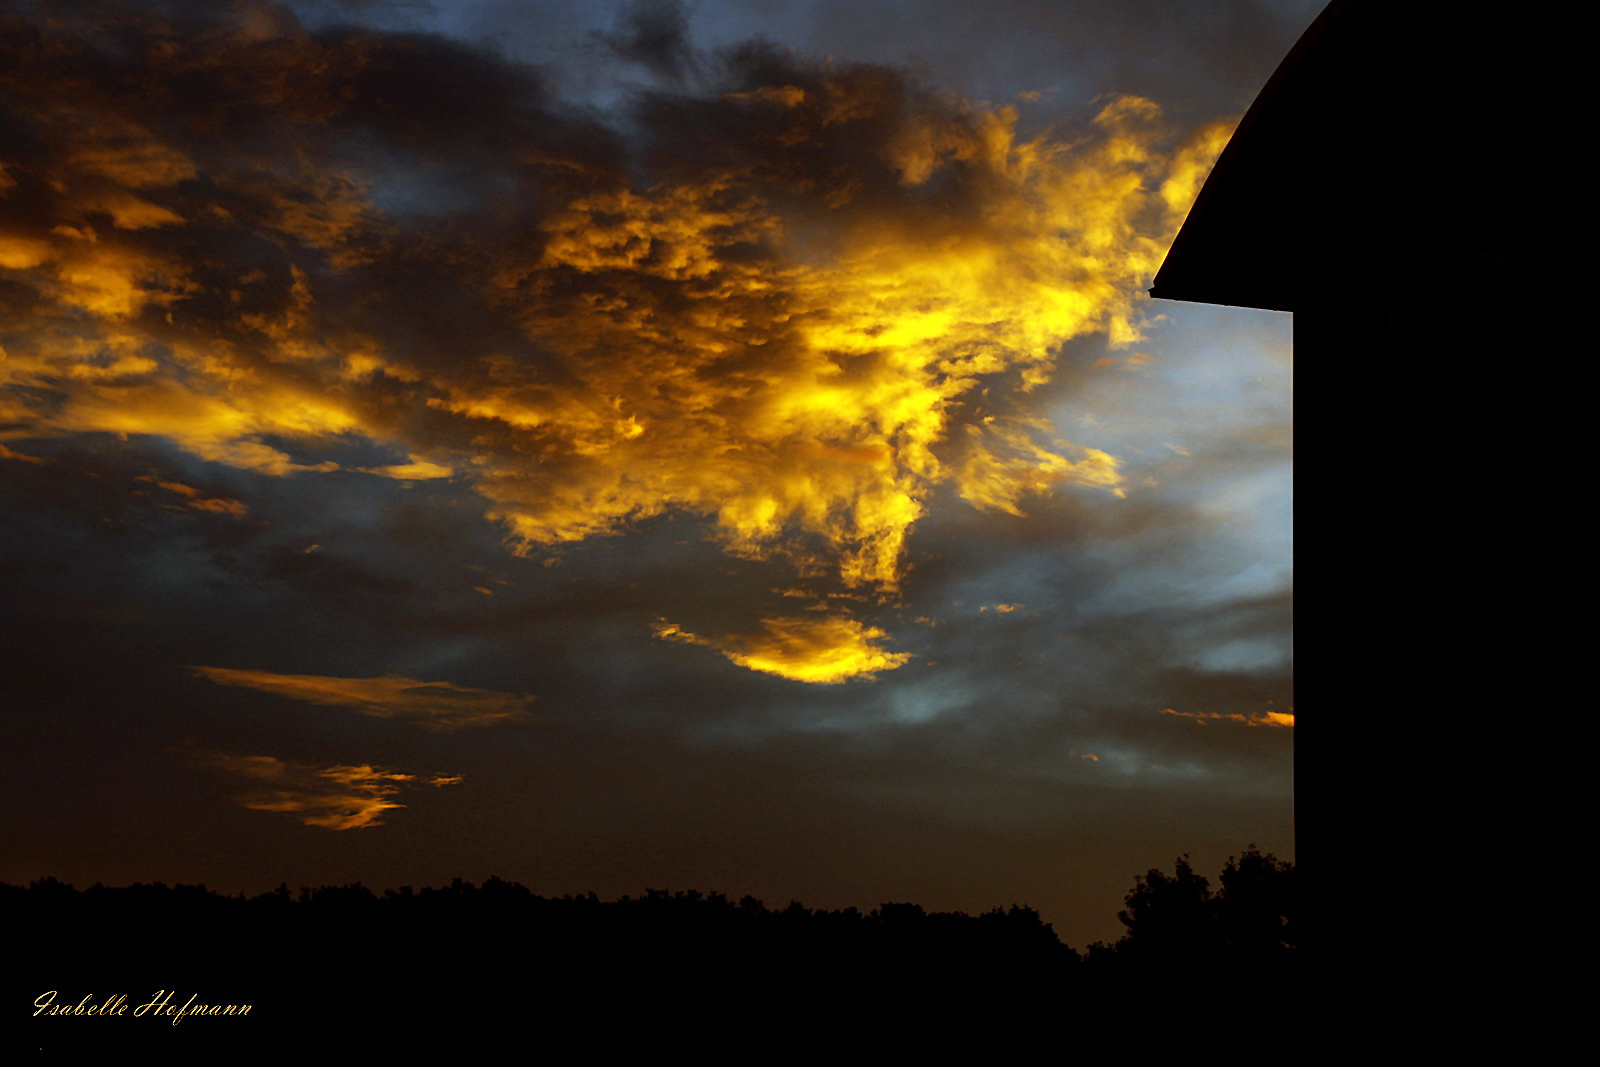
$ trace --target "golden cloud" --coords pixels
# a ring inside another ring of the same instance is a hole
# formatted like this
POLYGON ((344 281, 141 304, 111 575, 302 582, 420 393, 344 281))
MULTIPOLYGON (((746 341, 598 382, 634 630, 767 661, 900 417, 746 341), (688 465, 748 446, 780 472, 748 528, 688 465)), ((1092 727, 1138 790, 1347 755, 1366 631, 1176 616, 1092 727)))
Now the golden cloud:
POLYGON ((730 634, 715 640, 698 636, 662 619, 653 626, 658 638, 714 648, 735 664, 805 683, 836 684, 854 680, 872 680, 879 673, 900 667, 911 658, 909 653, 888 652, 879 644, 888 636, 884 631, 842 615, 763 618, 761 632, 753 635, 730 634))
MULTIPOLYGON (((1153 102, 1130 96, 1108 104, 1088 131, 1019 136, 1016 112, 944 96, 887 67, 827 65, 752 49, 726 59, 717 92, 649 100, 661 145, 634 151, 606 129, 545 108, 527 71, 440 40, 299 31, 285 11, 266 4, 268 33, 210 32, 130 14, 117 24, 143 75, 137 92, 100 92, 106 59, 92 18, 9 16, 56 44, 0 67, 0 93, 36 146, 5 161, 0 199, 0 280, 33 295, 25 311, 8 312, 0 400, 7 441, 79 433, 162 436, 202 459, 281 477, 337 469, 334 461, 297 462, 282 446, 363 436, 403 458, 359 470, 394 480, 457 477, 477 489, 519 553, 624 531, 630 522, 676 510, 706 517, 729 554, 792 559, 807 574, 889 598, 903 580, 908 539, 942 484, 979 509, 1020 515, 1029 498, 1070 485, 1123 493, 1117 457, 1063 437, 1029 405, 1068 339, 1099 333, 1116 349, 1140 339, 1138 300, 1228 130, 1219 125, 1174 139, 1153 102)), ((818 678, 860 677, 898 664, 845 619, 823 636, 778 620, 730 659, 792 677, 823 648, 846 650, 818 678)))
MULTIPOLYGON (((248 809, 295 815, 304 824, 334 830, 362 829, 382 825, 384 813, 405 806, 392 799, 401 789, 420 782, 415 775, 389 771, 368 764, 322 766, 284 761, 271 756, 241 756, 215 752, 198 753, 199 762, 215 770, 249 780, 253 785, 236 800, 248 809)), ((461 782, 458 776, 436 775, 422 784, 441 786, 461 782)))
POLYGON ((220 685, 248 688, 315 704, 344 707, 374 718, 399 718, 431 731, 446 732, 501 724, 528 717, 534 700, 531 696, 460 686, 447 682, 426 682, 395 675, 367 678, 275 674, 270 672, 196 666, 189 670, 220 685))

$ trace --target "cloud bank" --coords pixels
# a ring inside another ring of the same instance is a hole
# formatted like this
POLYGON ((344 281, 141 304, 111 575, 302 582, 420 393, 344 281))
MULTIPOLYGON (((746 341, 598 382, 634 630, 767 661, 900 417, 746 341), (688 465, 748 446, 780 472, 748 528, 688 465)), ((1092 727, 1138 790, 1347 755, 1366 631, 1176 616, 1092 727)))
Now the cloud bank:
MULTIPOLYGON (((1121 492, 1118 457, 1068 438, 1030 405, 1066 340, 1102 331, 1118 346, 1142 336, 1134 297, 1153 270, 1228 130, 1214 125, 1180 138, 1148 99, 1110 99, 1088 129, 1019 136, 1016 111, 956 98, 892 67, 821 62, 755 42, 704 56, 647 19, 611 43, 680 74, 674 90, 638 90, 617 122, 563 104, 534 70, 435 36, 342 29, 305 32, 287 9, 266 2, 191 10, 88 3, 0 20, 11 65, 0 77, 11 119, 0 137, 0 437, 11 442, 82 433, 162 437, 202 459, 282 478, 351 469, 399 481, 460 479, 520 554, 622 532, 639 521, 675 511, 702 517, 731 556, 789 559, 802 580, 892 599, 905 576, 908 541, 937 486, 950 485, 975 508, 1019 515, 1028 499, 1066 485, 1121 492), (365 441, 390 459, 354 467, 333 457, 338 442, 365 441)), ((745 650, 734 661, 796 678, 796 656, 745 650)), ((745 644, 785 640, 770 627, 745 644)))

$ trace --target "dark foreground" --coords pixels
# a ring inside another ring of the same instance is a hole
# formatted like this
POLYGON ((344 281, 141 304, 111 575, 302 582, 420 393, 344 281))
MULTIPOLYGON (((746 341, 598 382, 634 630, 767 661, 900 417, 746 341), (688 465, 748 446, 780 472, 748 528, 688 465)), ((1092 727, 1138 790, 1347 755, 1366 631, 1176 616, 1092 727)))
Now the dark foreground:
POLYGON ((1076 1043, 1140 1039, 1139 1026, 1267 1030, 1287 1025, 1302 1006, 1291 867, 1252 851, 1230 864, 1216 893, 1181 860, 1174 875, 1152 870, 1128 894, 1123 940, 1077 953, 1025 906, 979 914, 929 913, 911 903, 830 912, 682 891, 604 902, 591 895, 550 899, 503 880, 377 894, 359 885, 225 898, 200 886, 139 885, 79 891, 53 880, 0 888, 12 996, 3 1011, 8 1041, 35 1061, 149 1054, 181 1061, 305 1063, 372 1055, 485 1057, 492 1048, 564 1060, 640 1052, 699 1051, 719 1062, 765 1062, 798 1048, 885 1048, 976 1041, 998 1051, 1012 1041, 1049 1040, 1058 1051, 1076 1043))

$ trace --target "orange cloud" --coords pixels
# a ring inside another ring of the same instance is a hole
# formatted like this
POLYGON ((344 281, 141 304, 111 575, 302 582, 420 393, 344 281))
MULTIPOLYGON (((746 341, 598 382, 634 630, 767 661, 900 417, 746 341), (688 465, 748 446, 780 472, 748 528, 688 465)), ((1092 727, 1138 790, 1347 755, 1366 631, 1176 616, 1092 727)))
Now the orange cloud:
POLYGON ((183 502, 183 507, 187 509, 227 515, 237 518, 243 518, 248 514, 248 510, 242 502, 236 500, 209 496, 200 490, 177 482, 157 481, 159 487, 177 495, 183 502))
POLYGON ((270 672, 195 666, 189 670, 220 685, 243 687, 317 704, 344 707, 375 718, 398 718, 435 732, 450 732, 517 721, 530 714, 534 698, 530 696, 460 686, 447 682, 426 682, 395 675, 367 678, 275 674, 270 672))
POLYGON ((1116 357, 1108 356, 1097 359, 1092 366, 1097 369, 1112 367, 1118 367, 1124 370, 1140 370, 1155 357, 1148 353, 1136 353, 1126 357, 1116 357))
POLYGON ((1262 713, 1242 714, 1192 712, 1183 712, 1172 709, 1162 709, 1161 713, 1191 720, 1200 725, 1212 720, 1229 721, 1251 726, 1294 727, 1294 718, 1293 712, 1287 713, 1272 711, 1262 713))
POLYGON ((39 465, 45 465, 49 463, 48 459, 24 453, 19 453, 0 444, 0 459, 7 459, 39 465))
MULTIPOLYGON (((199 761, 212 769, 251 781, 251 787, 235 799, 247 809, 292 814, 305 824, 333 830, 349 830, 380 826, 387 811, 404 807, 391 797, 418 781, 417 776, 380 769, 366 764, 319 767, 309 764, 288 762, 269 756, 242 756, 214 752, 198 754, 199 761)), ((460 783, 461 777, 436 775, 424 784, 439 786, 460 783)))

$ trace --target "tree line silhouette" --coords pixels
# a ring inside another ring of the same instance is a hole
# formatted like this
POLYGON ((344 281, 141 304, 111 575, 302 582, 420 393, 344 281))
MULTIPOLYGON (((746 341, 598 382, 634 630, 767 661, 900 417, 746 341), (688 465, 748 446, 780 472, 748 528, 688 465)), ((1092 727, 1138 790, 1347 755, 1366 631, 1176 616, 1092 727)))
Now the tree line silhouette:
MULTIPOLYGON (((8 969, 28 989, 27 1010, 48 990, 63 1004, 122 992, 137 1004, 163 988, 210 1002, 255 1005, 247 1018, 188 1018, 176 1025, 136 1023, 173 1050, 228 1051, 247 1033, 257 1052, 297 1050, 314 1034, 358 1048, 472 1047, 473 1036, 532 1017, 577 1026, 627 1017, 664 1040, 689 1038, 708 1016, 804 1018, 815 1028, 868 1005, 879 1020, 988 1012, 1044 1019, 1070 1002, 1081 1010, 1165 992, 1193 999, 1249 981, 1289 990, 1297 976, 1298 916, 1293 865, 1251 846, 1224 866, 1216 889, 1181 856, 1170 874, 1156 868, 1137 878, 1124 903, 1121 940, 1076 952, 1029 906, 981 913, 929 912, 914 903, 885 903, 869 911, 769 907, 756 898, 658 890, 605 902, 592 893, 550 899, 504 879, 374 892, 360 883, 228 897, 196 885, 138 884, 77 890, 50 877, 22 887, 0 883, 0 912, 14 947, 8 969)), ((127 1019, 29 1018, 29 1041, 41 1036, 73 1047, 128 1048, 127 1019)))

